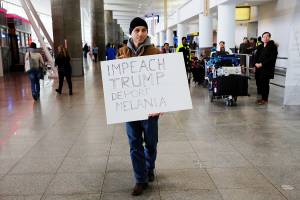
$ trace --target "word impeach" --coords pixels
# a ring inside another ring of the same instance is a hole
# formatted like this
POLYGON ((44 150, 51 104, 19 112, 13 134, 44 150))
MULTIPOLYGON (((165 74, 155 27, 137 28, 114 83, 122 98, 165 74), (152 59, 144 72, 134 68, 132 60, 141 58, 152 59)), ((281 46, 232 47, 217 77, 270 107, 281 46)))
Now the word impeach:
POLYGON ((138 88, 142 86, 145 87, 159 85, 160 81, 164 76, 164 72, 166 69, 164 58, 160 59, 159 58, 155 59, 149 59, 148 61, 142 60, 138 62, 134 60, 129 62, 124 61, 116 64, 107 65, 107 72, 108 77, 115 77, 108 80, 113 83, 113 89, 122 88, 138 88))
POLYGON ((135 57, 110 61, 105 61, 101 62, 102 77, 104 90, 105 104, 108 123, 114 123, 137 120, 146 119, 149 113, 156 112, 165 112, 171 110, 176 110, 176 99, 182 99, 177 96, 179 94, 187 96, 190 96, 187 84, 185 68, 182 54, 175 54, 172 56, 176 58, 174 63, 170 55, 158 55, 135 57), (176 86, 177 82, 182 82, 180 86, 176 86), (184 89, 185 87, 185 92, 180 92, 184 89))
POLYGON ((133 74, 137 73, 146 72, 150 72, 161 71, 166 69, 164 58, 161 59, 159 58, 155 59, 150 59, 147 61, 143 60, 143 58, 140 62, 134 61, 136 60, 130 61, 126 61, 115 64, 107 65, 108 71, 107 69, 108 75, 109 76, 111 76, 122 75, 129 72, 133 74))

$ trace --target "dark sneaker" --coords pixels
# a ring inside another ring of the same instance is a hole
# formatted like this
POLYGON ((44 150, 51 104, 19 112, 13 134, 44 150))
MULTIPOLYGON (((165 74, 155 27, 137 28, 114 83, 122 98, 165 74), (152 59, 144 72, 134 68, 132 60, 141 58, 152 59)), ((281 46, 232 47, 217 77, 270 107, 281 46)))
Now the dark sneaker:
POLYGON ((154 172, 153 171, 149 171, 151 172, 148 172, 148 180, 149 182, 153 182, 155 178, 154 172))
POLYGON ((262 101, 262 99, 258 99, 258 101, 257 99, 255 103, 258 104, 262 101))
POLYGON ((61 91, 58 89, 54 90, 59 94, 61 94, 61 91))
POLYGON ((138 196, 142 194, 144 190, 148 187, 148 183, 136 183, 136 185, 135 185, 131 194, 134 196, 138 196))
POLYGON ((262 100, 257 104, 259 105, 263 105, 268 104, 268 101, 262 100))
POLYGON ((69 94, 70 96, 74 94, 73 93, 72 91, 69 91, 69 94))
POLYGON ((33 95, 33 98, 36 102, 38 99, 39 98, 35 95, 33 95))

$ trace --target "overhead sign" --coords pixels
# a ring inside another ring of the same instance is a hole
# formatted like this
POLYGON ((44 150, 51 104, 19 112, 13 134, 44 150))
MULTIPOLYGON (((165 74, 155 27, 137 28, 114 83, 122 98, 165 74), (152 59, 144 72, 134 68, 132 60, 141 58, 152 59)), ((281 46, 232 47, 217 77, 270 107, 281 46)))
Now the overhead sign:
POLYGON ((177 111, 180 110, 192 109, 192 105, 183 56, 181 52, 180 53, 164 54, 160 54, 148 56, 142 56, 101 62, 101 67, 107 122, 109 124, 148 119, 149 113, 177 111))

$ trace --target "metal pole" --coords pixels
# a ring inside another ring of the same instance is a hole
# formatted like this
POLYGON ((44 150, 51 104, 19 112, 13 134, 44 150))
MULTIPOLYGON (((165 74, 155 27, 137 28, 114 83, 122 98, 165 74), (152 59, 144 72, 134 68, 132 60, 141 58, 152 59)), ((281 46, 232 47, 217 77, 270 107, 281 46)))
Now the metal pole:
POLYGON ((43 32, 49 43, 53 50, 54 48, 54 44, 44 25, 40 19, 40 18, 35 9, 32 3, 31 4, 31 0, 25 0, 37 22, 39 26, 43 32))
POLYGON ((45 42, 43 40, 42 35, 41 35, 37 26, 30 12, 29 8, 28 8, 26 3, 25 0, 20 0, 23 8, 35 32, 42 47, 45 53, 47 59, 50 63, 52 68, 54 65, 53 59, 47 47, 46 46, 45 42))

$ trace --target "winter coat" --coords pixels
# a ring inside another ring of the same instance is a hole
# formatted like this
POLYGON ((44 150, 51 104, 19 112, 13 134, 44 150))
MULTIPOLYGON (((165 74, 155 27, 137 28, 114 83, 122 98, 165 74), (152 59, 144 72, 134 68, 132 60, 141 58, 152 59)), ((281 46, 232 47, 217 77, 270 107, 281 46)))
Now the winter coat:
POLYGON ((191 65, 191 58, 189 46, 187 45, 185 45, 181 44, 177 47, 176 52, 183 52, 183 54, 185 65, 187 71, 190 71, 191 65))
POLYGON ((55 63, 58 67, 58 72, 67 74, 71 74, 72 70, 70 62, 70 58, 68 54, 66 57, 62 55, 57 55, 55 59, 55 63))
POLYGON ((151 43, 150 44, 150 39, 148 36, 144 42, 144 43, 139 46, 138 49, 135 49, 133 45, 132 39, 130 38, 127 45, 119 49, 118 53, 117 58, 126 58, 138 56, 144 56, 149 55, 160 54, 160 50, 157 48, 153 47, 151 43))
POLYGON ((256 68, 256 77, 260 76, 260 77, 272 79, 274 78, 274 74, 276 61, 278 53, 277 47, 273 40, 272 40, 267 43, 266 47, 264 47, 264 44, 259 45, 257 48, 255 55, 255 63, 262 63, 262 67, 260 68, 256 68))

